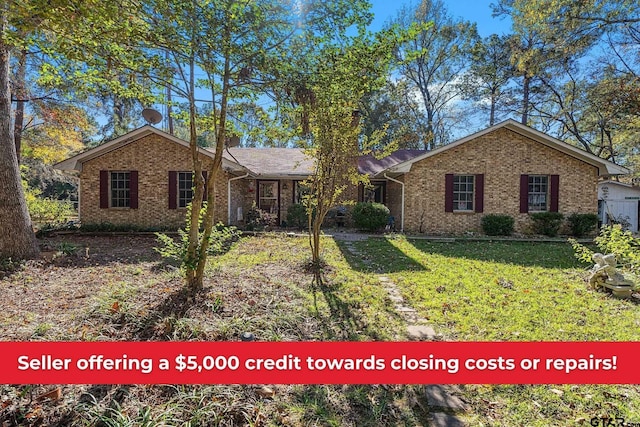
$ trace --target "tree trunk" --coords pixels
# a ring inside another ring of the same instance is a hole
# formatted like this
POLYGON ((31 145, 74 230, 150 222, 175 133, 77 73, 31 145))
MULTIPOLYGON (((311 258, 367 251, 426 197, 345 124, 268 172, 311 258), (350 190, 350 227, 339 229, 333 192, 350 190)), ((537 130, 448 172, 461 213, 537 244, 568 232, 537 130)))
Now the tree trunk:
POLYGON ((27 53, 25 49, 22 49, 19 54, 15 83, 15 90, 16 106, 14 124, 14 137, 17 160, 20 164, 21 150, 22 132, 24 124, 24 113, 27 95, 25 90, 26 68, 26 61, 27 53))
POLYGON ((521 123, 527 126, 528 120, 529 104, 530 86, 530 82, 531 78, 525 73, 523 77, 523 93, 522 110, 522 114, 521 123))
MULTIPOLYGON (((10 49, 0 38, 0 258, 25 259, 37 257, 39 253, 37 242, 33 232, 21 182, 20 172, 16 152, 13 128, 11 121, 11 101, 10 78, 10 49)), ((3 14, 0 18, 0 34, 5 34, 7 23, 7 17, 3 14)))
POLYGON ((490 113, 489 126, 493 126, 495 123, 495 114, 497 98, 495 91, 492 91, 491 98, 490 113))

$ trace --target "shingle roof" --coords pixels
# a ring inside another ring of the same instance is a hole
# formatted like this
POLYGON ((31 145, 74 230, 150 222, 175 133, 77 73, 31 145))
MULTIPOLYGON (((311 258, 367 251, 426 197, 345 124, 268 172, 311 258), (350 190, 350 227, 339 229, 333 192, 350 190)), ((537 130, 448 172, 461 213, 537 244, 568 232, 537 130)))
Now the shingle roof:
MULTIPOLYGON (((306 157, 302 149, 294 148, 229 148, 224 155, 227 159, 235 161, 258 175, 266 177, 298 176, 305 177, 313 171, 313 160, 306 157)), ((398 150, 379 160, 372 155, 360 156, 358 160, 358 168, 360 173, 374 176, 395 165, 425 153, 425 150, 398 150)))
POLYGON ((313 169, 313 160, 306 157, 302 149, 294 148, 230 148, 225 150, 224 157, 230 160, 235 161, 247 168, 254 173, 263 177, 281 177, 286 176, 305 177, 312 173, 313 169))
POLYGON ((369 175, 370 176, 374 176, 387 169, 397 164, 410 160, 415 157, 427 152, 424 150, 398 150, 381 159, 377 159, 372 155, 360 156, 358 159, 358 168, 360 173, 369 175))

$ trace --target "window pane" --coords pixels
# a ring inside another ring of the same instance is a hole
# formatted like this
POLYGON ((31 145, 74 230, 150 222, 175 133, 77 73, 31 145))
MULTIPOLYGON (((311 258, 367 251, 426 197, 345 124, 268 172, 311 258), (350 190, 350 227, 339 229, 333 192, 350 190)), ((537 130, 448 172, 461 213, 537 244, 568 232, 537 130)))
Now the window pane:
POLYGON ((193 172, 178 172, 178 207, 183 208, 187 206, 191 201, 193 197, 193 172))
POLYGON ((453 209, 459 211, 474 211, 473 201, 474 202, 474 175, 455 175, 454 180, 453 209))
POLYGON ((547 211, 548 185, 548 176, 544 175, 529 175, 529 184, 528 186, 529 190, 528 199, 529 211, 547 211))
POLYGON ((110 172, 111 200, 110 207, 130 207, 130 176, 129 172, 110 172))
POLYGON ((308 186, 302 185, 302 181, 295 181, 294 186, 294 203, 301 204, 302 204, 304 196, 309 194, 309 190, 308 186))

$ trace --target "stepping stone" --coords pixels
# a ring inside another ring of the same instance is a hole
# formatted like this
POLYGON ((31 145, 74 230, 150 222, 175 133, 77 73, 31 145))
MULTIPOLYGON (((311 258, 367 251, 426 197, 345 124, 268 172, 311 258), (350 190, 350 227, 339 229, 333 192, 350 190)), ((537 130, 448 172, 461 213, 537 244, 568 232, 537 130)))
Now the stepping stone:
POLYGON ((407 328, 407 334, 409 339, 415 341, 432 340, 436 339, 436 334, 433 328, 429 326, 423 325, 409 325, 407 328))
POLYGON ((430 407, 444 408, 445 409, 456 412, 463 412, 467 410, 467 405, 459 398, 454 394, 459 390, 455 387, 444 385, 428 385, 426 388, 427 401, 430 407))
POLYGON ((397 303, 404 303, 404 300, 402 296, 395 294, 390 294, 389 297, 392 302, 397 303))
POLYGON ((431 416, 431 426, 436 427, 467 427, 459 418, 454 415, 445 413, 433 413, 431 416))
POLYGON ((378 280, 381 282, 388 282, 391 280, 388 277, 384 276, 378 276, 378 280))

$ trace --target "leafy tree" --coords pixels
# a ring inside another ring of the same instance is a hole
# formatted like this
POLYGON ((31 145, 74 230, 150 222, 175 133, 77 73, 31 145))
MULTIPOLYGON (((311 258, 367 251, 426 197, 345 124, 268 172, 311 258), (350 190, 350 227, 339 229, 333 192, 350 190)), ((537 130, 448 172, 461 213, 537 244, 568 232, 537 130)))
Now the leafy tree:
MULTIPOLYGON (((97 82, 117 88, 112 75, 116 73, 116 67, 111 67, 111 59, 117 59, 119 64, 126 61, 135 62, 129 54, 134 49, 123 49, 123 45, 134 46, 144 30, 136 16, 137 3, 127 0, 114 3, 94 0, 73 3, 38 0, 26 0, 19 2, 11 1, 0 4, 0 201, 0 215, 3 219, 0 223, 0 257, 25 258, 38 256, 38 249, 27 209, 18 166, 14 125, 11 121, 13 89, 10 84, 10 68, 12 51, 27 51, 35 45, 51 58, 63 58, 73 71, 67 74, 68 80, 82 82, 82 87, 88 89, 97 82), (95 72, 99 69, 110 69, 110 75, 95 72)), ((42 65, 40 75, 42 84, 60 84, 65 80, 53 60, 42 65)), ((17 87, 17 92, 20 96, 21 87, 17 87)), ((138 61, 137 67, 144 66, 138 61)))
POLYGON ((493 126, 496 122, 498 112, 506 110, 506 105, 512 96, 510 85, 515 76, 515 70, 511 62, 511 49, 512 42, 508 36, 500 36, 493 34, 476 45, 473 51, 471 64, 468 70, 464 75, 461 85, 465 98, 474 101, 478 110, 484 111, 488 110, 489 117, 488 122, 489 126, 493 126))
POLYGON ((422 112, 426 117, 426 131, 424 137, 424 149, 430 149, 448 142, 448 132, 452 118, 450 114, 452 105, 461 94, 461 89, 457 83, 460 75, 469 65, 470 55, 478 37, 475 25, 469 22, 459 21, 451 18, 442 0, 423 0, 414 7, 403 7, 392 22, 402 28, 418 34, 397 47, 395 59, 400 75, 406 79, 418 93, 421 101, 422 112))
POLYGON ((208 248, 211 241, 216 207, 215 196, 217 189, 216 176, 220 174, 225 141, 234 123, 229 118, 235 104, 256 100, 259 93, 278 89, 276 83, 281 75, 287 75, 291 69, 291 54, 301 55, 320 44, 315 42, 330 34, 342 34, 348 27, 362 19, 366 3, 361 1, 306 2, 304 10, 292 10, 283 2, 276 0, 249 2, 234 0, 205 1, 201 0, 178 1, 151 0, 148 9, 154 12, 147 17, 156 30, 155 48, 168 52, 173 72, 168 76, 152 76, 156 81, 168 85, 173 93, 186 100, 186 109, 176 113, 188 126, 190 146, 194 172, 194 192, 191 213, 187 220, 189 224, 201 224, 201 233, 198 227, 190 226, 189 233, 185 272, 187 288, 192 295, 202 288, 208 248), (207 170, 208 203, 201 214, 202 196, 205 188, 204 167, 198 153, 198 142, 201 131, 213 135, 215 142, 215 156, 207 170), (198 107, 205 95, 210 107, 205 115, 198 107), (306 29, 304 38, 300 34, 299 27, 306 29))
MULTIPOLYGON (((307 156, 314 160, 313 172, 304 184, 310 189, 303 202, 307 209, 310 247, 316 282, 322 284, 321 226, 330 209, 353 198, 348 190, 367 181, 367 177, 358 173, 357 158, 360 153, 358 138, 360 134, 360 103, 365 95, 384 85, 393 49, 399 36, 392 31, 388 31, 371 38, 362 34, 346 43, 336 46, 326 46, 312 63, 316 67, 296 89, 296 98, 302 112, 300 125, 307 156)), ((365 147, 378 142, 382 132, 378 132, 369 139, 359 143, 365 147)))
POLYGON ((511 15, 517 37, 531 42, 512 57, 516 67, 523 76, 531 76, 530 81, 537 83, 537 101, 526 105, 527 97, 523 97, 523 118, 533 112, 545 132, 554 131, 559 137, 574 143, 587 151, 614 161, 630 161, 635 155, 635 142, 640 131, 634 119, 640 111, 640 81, 638 77, 640 44, 639 30, 640 16, 636 2, 621 0, 606 2, 595 1, 573 2, 565 0, 501 0, 495 12, 511 15), (595 56, 600 48, 607 52, 596 60, 595 56))
POLYGON ((14 137, 14 130, 11 118, 10 58, 12 45, 9 36, 11 29, 10 19, 11 15, 9 6, 5 2, 0 7, 0 201, 0 218, 0 258, 11 258, 18 259, 35 257, 39 253, 37 243, 31 227, 31 223, 22 186, 14 137))
POLYGON ((381 150, 393 147, 400 149, 419 149, 424 148, 422 136, 426 131, 426 122, 418 101, 415 97, 411 87, 406 80, 393 81, 389 79, 381 89, 365 95, 361 103, 362 123, 362 131, 365 136, 370 138, 377 132, 382 129, 386 130, 380 140, 380 145, 370 148, 374 150, 381 150))

